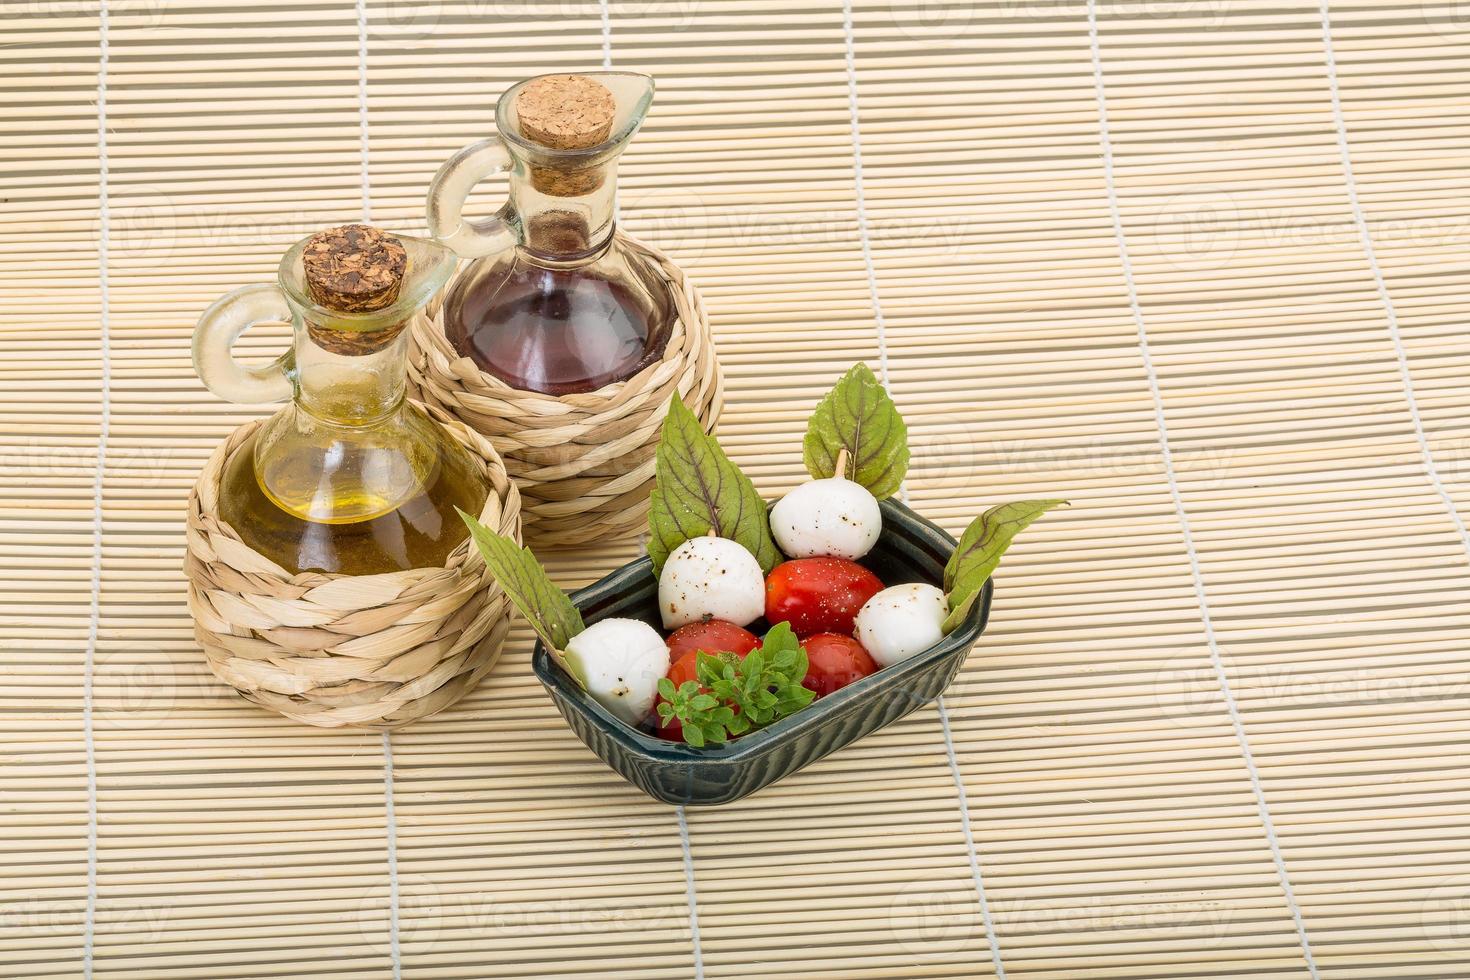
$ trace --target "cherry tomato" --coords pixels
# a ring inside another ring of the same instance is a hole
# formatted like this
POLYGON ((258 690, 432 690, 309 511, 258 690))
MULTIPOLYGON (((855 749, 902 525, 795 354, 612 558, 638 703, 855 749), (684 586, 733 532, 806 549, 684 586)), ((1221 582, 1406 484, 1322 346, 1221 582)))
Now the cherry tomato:
MULTIPOLYGON (((666 675, 677 687, 696 678, 697 653, 732 652, 742 657, 760 644, 759 639, 747 630, 726 621, 710 620, 686 625, 674 631, 666 640, 673 663, 666 675)), ((676 718, 664 724, 656 713, 655 720, 659 722, 658 736, 671 741, 682 742, 682 725, 676 718)))
POLYGON ((877 664, 859 642, 850 636, 825 632, 812 635, 801 641, 810 662, 803 686, 816 692, 818 699, 878 670, 877 664))
POLYGON ((677 676, 678 665, 689 653, 702 650, 710 653, 727 651, 742 654, 746 653, 758 646, 760 641, 754 634, 732 623, 721 620, 710 620, 683 625, 668 636, 666 643, 670 651, 670 658, 676 666, 667 675, 678 685, 684 681, 695 679, 693 668, 694 658, 688 657, 689 667, 687 676, 677 676))
POLYGON ((818 633, 852 633, 854 617, 866 601, 884 588, 883 583, 868 569, 850 560, 830 557, 792 559, 776 566, 766 579, 765 618, 773 625, 787 620, 799 637, 818 633))

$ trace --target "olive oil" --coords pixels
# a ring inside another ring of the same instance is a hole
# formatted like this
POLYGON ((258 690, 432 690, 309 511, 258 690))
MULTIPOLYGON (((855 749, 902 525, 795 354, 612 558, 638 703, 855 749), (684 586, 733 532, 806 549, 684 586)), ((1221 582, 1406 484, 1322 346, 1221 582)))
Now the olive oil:
MULTIPOLYGON (((442 566, 449 555, 468 535, 455 507, 477 515, 486 497, 485 483, 462 451, 440 453, 423 479, 415 478, 400 500, 386 498, 382 486, 394 482, 378 480, 376 486, 363 479, 362 471, 374 467, 360 463, 355 474, 335 473, 329 485, 330 500, 317 501, 336 516, 328 520, 314 520, 295 512, 268 492, 256 473, 254 436, 235 453, 222 479, 220 513, 257 551, 293 573, 308 571, 357 574, 374 574, 418 567, 442 566)), ((273 461, 278 486, 303 481, 323 472, 318 461, 299 456, 273 461)))

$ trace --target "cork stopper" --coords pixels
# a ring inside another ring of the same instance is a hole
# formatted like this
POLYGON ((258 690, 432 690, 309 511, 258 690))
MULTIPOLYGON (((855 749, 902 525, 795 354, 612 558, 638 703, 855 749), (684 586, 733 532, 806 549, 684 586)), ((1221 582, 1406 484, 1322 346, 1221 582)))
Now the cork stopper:
POLYGON ((397 239, 376 228, 361 224, 348 224, 319 232, 309 238, 303 253, 303 265, 308 289, 315 302, 336 312, 359 313, 382 309, 396 300, 406 264, 406 250, 397 239))
POLYGON ((610 134, 616 107, 612 93, 598 81, 583 75, 567 74, 543 76, 528 82, 517 95, 515 104, 522 135, 527 139, 553 149, 585 149, 605 141, 610 134))
MULTIPOLYGON (((595 146, 609 139, 616 112, 616 102, 611 92, 600 82, 584 75, 563 74, 539 77, 527 83, 517 94, 515 100, 516 114, 522 137, 552 150, 578 150, 595 146)), ((601 167, 576 169, 536 165, 531 168, 532 184, 543 193, 555 196, 581 196, 596 190, 604 182, 601 167)))
MULTIPOLYGON (((303 268, 308 292, 317 304, 338 313, 367 313, 385 308, 397 300, 406 269, 407 253, 401 242, 379 229, 364 224, 349 224, 318 232, 308 240, 303 253, 303 268)), ((404 322, 374 331, 337 330, 308 322, 308 330, 313 341, 326 350, 350 356, 373 353, 389 345, 403 329, 404 322)))

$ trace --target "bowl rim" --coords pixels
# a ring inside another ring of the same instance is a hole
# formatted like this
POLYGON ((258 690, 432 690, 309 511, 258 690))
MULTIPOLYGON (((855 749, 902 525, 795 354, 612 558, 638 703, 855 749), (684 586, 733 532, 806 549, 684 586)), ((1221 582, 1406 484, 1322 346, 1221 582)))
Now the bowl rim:
MULTIPOLYGON (((668 764, 707 763, 738 764, 810 728, 862 708, 859 700, 874 689, 901 683, 905 677, 922 672, 955 653, 973 647, 988 622, 994 589, 992 576, 961 625, 928 649, 880 670, 812 703, 816 711, 808 708, 717 747, 698 748, 649 735, 626 724, 583 691, 550 656, 542 642, 536 641, 532 659, 533 671, 547 688, 561 691, 598 721, 604 734, 646 761, 668 764)), ((615 569, 593 583, 570 594, 580 613, 586 604, 618 595, 628 579, 641 580, 644 575, 652 576, 652 561, 646 554, 615 569)), ((934 550, 949 555, 958 542, 942 528, 895 499, 880 500, 887 532, 890 515, 934 550)))

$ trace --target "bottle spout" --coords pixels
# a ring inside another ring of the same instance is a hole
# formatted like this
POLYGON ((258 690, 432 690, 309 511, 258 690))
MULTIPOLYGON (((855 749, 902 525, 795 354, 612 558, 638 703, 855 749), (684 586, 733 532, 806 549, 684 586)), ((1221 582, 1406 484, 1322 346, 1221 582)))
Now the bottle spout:
POLYGON ((408 252, 408 260, 403 291, 399 302, 407 301, 407 305, 401 308, 403 315, 410 315, 425 307, 439 290, 453 275, 458 259, 455 253, 441 242, 399 234, 398 238, 408 252))

